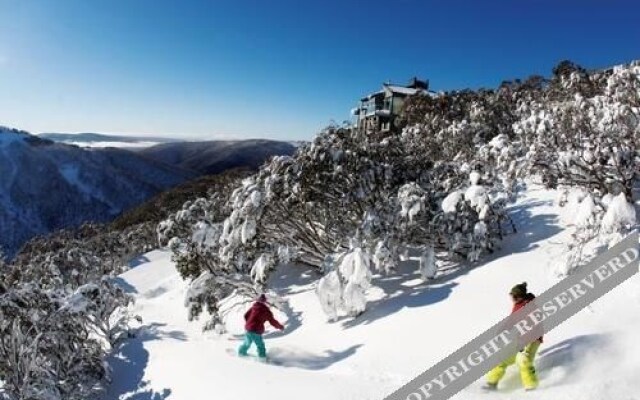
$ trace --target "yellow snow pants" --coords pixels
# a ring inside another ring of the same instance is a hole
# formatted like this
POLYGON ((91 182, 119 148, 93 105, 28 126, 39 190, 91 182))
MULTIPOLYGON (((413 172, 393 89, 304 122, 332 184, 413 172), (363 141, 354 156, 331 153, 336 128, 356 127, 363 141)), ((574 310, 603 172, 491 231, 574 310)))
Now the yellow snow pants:
POLYGON ((522 383, 525 389, 535 389, 538 385, 538 380, 534 365, 534 360, 541 342, 537 340, 527 345, 527 346, 521 351, 505 360, 489 372, 486 377, 488 384, 497 385, 500 380, 504 377, 507 368, 513 364, 517 364, 519 368, 522 383))

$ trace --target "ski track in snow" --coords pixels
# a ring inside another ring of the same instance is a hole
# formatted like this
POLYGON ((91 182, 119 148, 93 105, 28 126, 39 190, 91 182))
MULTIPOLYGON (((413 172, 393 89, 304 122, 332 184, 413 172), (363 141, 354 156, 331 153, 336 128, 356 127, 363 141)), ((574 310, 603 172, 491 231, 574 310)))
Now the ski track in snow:
MULTIPOLYGON (((284 268, 272 280, 272 287, 289 301, 283 311, 275 311, 275 316, 287 326, 283 333, 268 329, 265 338, 267 349, 277 365, 267 365, 229 355, 239 344, 242 337, 242 307, 228 312, 230 334, 221 336, 201 331, 202 322, 189 322, 184 304, 185 285, 171 263, 168 250, 156 250, 136 259, 134 267, 118 278, 121 284, 138 299, 134 309, 144 320, 135 337, 109 359, 114 379, 104 399, 244 400, 258 398, 270 400, 352 400, 381 399, 461 346, 508 314, 510 310, 509 289, 516 283, 527 281, 531 291, 540 293, 557 282, 551 265, 562 249, 559 243, 567 239, 552 201, 555 195, 549 191, 532 189, 512 207, 511 213, 520 231, 505 240, 502 250, 479 264, 444 269, 433 282, 426 284, 421 281, 416 263, 403 264, 395 275, 374 278, 376 287, 368 292, 368 311, 354 320, 342 317, 336 323, 328 323, 314 292, 313 278, 293 266, 284 268)), ((640 400, 640 383, 636 375, 640 368, 640 346, 633 336, 640 328, 640 282, 637 276, 545 336, 536 364, 542 383, 536 392, 526 393, 522 390, 516 368, 511 368, 496 393, 482 393, 479 380, 453 397, 458 400, 495 399, 578 400, 640 400)))

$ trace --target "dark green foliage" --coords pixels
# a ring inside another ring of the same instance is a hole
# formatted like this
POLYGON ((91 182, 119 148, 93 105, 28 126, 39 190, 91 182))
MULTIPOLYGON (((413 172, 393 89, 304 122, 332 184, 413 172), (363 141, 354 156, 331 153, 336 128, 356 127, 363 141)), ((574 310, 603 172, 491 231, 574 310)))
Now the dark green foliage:
POLYGON ((251 175, 251 171, 247 169, 234 169, 215 175, 208 175, 190 181, 155 196, 143 204, 133 209, 122 214, 109 225, 109 228, 115 230, 123 230, 135 225, 145 222, 151 222, 156 224, 165 219, 173 212, 177 211, 187 201, 202 197, 206 197, 211 194, 217 192, 221 186, 227 185, 231 181, 235 181, 251 175))

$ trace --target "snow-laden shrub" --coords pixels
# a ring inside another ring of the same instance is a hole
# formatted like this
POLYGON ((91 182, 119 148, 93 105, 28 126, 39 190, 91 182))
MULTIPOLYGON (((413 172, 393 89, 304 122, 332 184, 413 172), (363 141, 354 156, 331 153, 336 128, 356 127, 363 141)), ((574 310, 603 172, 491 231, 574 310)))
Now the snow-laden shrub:
POLYGON ((101 281, 94 283, 88 283, 77 288, 62 304, 61 310, 68 313, 81 316, 85 323, 85 328, 90 330, 95 336, 101 338, 107 345, 110 350, 130 336, 130 320, 140 318, 131 314, 130 306, 134 300, 133 296, 125 292, 123 288, 114 283, 110 278, 104 277, 101 281))
POLYGON ((0 376, 5 397, 9 399, 31 399, 78 400, 95 397, 108 377, 108 371, 104 360, 109 349, 104 343, 121 337, 123 331, 122 319, 114 313, 120 301, 128 302, 125 296, 118 297, 111 284, 105 281, 102 285, 86 284, 70 295, 59 289, 43 289, 32 283, 21 283, 0 295, 0 376))
POLYGON ((335 320, 341 310, 348 315, 353 316, 359 315, 366 310, 366 290, 371 287, 372 274, 371 269, 373 260, 366 250, 357 245, 345 253, 334 255, 330 260, 339 260, 338 265, 324 265, 330 271, 318 281, 316 292, 323 308, 330 320, 335 320))
POLYGON ((570 62, 562 62, 554 71, 554 77, 533 101, 522 99, 516 110, 517 118, 513 125, 516 140, 521 146, 525 162, 521 169, 525 175, 538 176, 549 187, 559 189, 559 205, 566 208, 562 221, 572 229, 571 239, 566 245, 566 251, 558 267, 560 276, 568 274, 617 241, 637 223, 633 206, 634 188, 640 177, 640 69, 637 62, 603 71, 590 72, 570 62))
POLYGON ((575 212, 576 208, 570 211, 575 213, 575 218, 574 223, 577 227, 582 228, 586 228, 595 226, 596 218, 596 205, 591 195, 588 195, 581 200, 575 212))
POLYGON ((634 205, 628 202, 623 192, 615 196, 609 194, 600 198, 596 198, 582 190, 573 190, 566 196, 569 200, 565 204, 565 221, 571 230, 571 240, 567 245, 565 252, 556 264, 556 269, 559 276, 565 276, 575 271, 602 251, 616 244, 637 225, 636 212, 634 205))
POLYGON ((386 274, 390 274, 394 270, 397 263, 395 259, 392 251, 390 250, 388 240, 379 240, 376 245, 374 251, 372 255, 372 262, 376 271, 381 272, 386 274))
POLYGON ((433 246, 427 246, 427 247, 420 257, 419 260, 419 266, 421 277, 425 280, 431 279, 435 277, 437 272, 437 265, 436 260, 435 251, 433 246))
POLYGON ((131 296, 113 282, 113 275, 124 270, 128 261, 135 255, 148 250, 154 242, 153 224, 142 223, 118 232, 102 225, 87 224, 76 230, 62 231, 50 236, 31 240, 9 265, 0 266, 0 381, 4 382, 3 390, 12 399, 84 399, 93 397, 107 382, 108 375, 105 360, 109 353, 129 336, 130 310, 131 296))
POLYGON ((606 212, 602 218, 601 227, 605 233, 613 233, 623 231, 629 231, 636 223, 636 211, 634 205, 628 202, 624 194, 621 193, 610 200, 606 206, 606 212))
POLYGON ((581 187, 601 197, 608 193, 623 193, 630 202, 633 197, 633 185, 637 182, 640 169, 640 153, 638 147, 640 140, 640 71, 635 64, 617 67, 608 73, 580 74, 572 73, 570 79, 560 79, 556 86, 573 96, 562 97, 561 102, 552 96, 557 92, 548 92, 548 98, 534 104, 523 104, 520 109, 521 119, 514 124, 514 130, 528 150, 527 159, 529 172, 540 174, 549 186, 581 187), (587 91, 583 85, 575 86, 576 79, 590 87, 587 91))
POLYGON ((332 270, 319 280, 317 285, 316 292, 323 310, 328 317, 330 321, 337 319, 339 313, 343 308, 343 286, 338 271, 332 270))
POLYGON ((460 191, 456 190, 448 194, 443 200, 441 204, 442 210, 446 213, 453 213, 456 211, 458 204, 464 197, 464 193, 460 191))

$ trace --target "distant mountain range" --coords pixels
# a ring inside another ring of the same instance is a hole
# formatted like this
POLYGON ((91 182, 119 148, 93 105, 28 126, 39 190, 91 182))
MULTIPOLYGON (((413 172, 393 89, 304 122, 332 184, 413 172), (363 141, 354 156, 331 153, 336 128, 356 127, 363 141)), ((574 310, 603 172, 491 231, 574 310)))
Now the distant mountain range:
POLYGON ((232 141, 177 142, 160 144, 150 147, 135 150, 137 154, 181 168, 195 171, 201 175, 216 174, 232 168, 244 167, 245 168, 256 169, 270 157, 274 155, 292 155, 297 147, 292 143, 260 139, 232 141))
POLYGON ((88 221, 104 222, 112 219, 123 211, 141 203, 153 195, 194 177, 196 173, 159 162, 129 151, 114 148, 100 149, 85 149, 58 143, 18 130, 0 128, 0 244, 10 257, 26 240, 36 235, 44 234, 60 228, 75 226, 88 221))
MULTIPOLYGON (((58 229, 78 226, 86 222, 109 222, 125 211, 141 204, 156 194, 200 176, 217 173, 236 167, 255 169, 272 155, 292 154, 296 147, 288 143, 265 140, 190 142, 169 142, 142 149, 102 148, 80 147, 54 141, 51 135, 34 135, 15 129, 0 127, 0 248, 10 257, 28 240, 34 236, 46 234, 58 229)), ((81 141, 113 139, 107 135, 81 134, 81 141)), ((134 143, 138 138, 118 137, 119 143, 134 143)), ((66 138, 65 134, 56 134, 58 139, 66 138)))
POLYGON ((43 133, 36 136, 47 139, 57 142, 75 145, 82 147, 148 147, 156 144, 176 142, 182 140, 175 138, 144 136, 134 136, 116 135, 93 133, 43 133))

